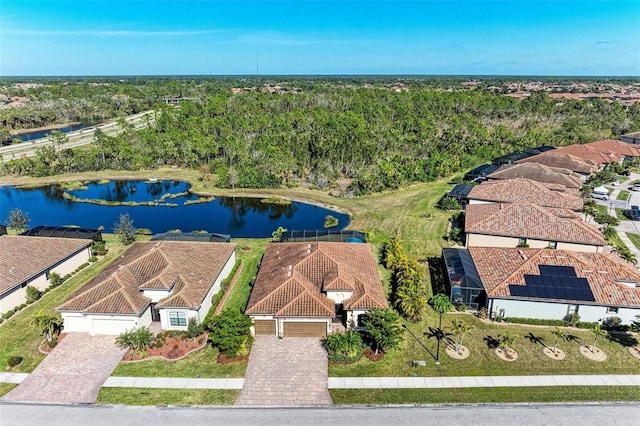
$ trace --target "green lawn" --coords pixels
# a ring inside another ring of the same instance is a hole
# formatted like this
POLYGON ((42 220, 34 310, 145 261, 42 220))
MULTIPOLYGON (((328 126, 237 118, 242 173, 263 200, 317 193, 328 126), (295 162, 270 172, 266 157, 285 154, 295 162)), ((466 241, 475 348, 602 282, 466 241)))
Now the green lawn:
POLYGON ((257 274, 257 266, 265 250, 269 239, 233 239, 232 242, 237 244, 236 254, 238 259, 243 263, 243 268, 238 279, 235 284, 229 297, 225 303, 225 308, 238 309, 244 313, 251 289, 250 285, 257 274), (243 246, 245 248, 251 248, 251 251, 242 251, 243 246))
POLYGON ((0 397, 1 397, 10 391, 17 386, 16 384, 2 383, 0 383, 0 397))
POLYGON ((636 248, 640 250, 640 235, 633 233, 626 233, 626 235, 631 241, 636 248))
POLYGON ((567 353, 567 358, 562 361, 551 360, 543 354, 543 342, 548 345, 553 345, 555 339, 551 333, 552 327, 530 326, 511 324, 500 324, 483 321, 470 314, 445 314, 443 320, 443 328, 450 326, 453 318, 463 319, 466 323, 477 327, 473 334, 465 338, 464 343, 471 351, 471 356, 465 360, 454 360, 445 354, 442 345, 440 355, 441 366, 435 364, 437 340, 426 336, 438 327, 438 315, 428 307, 425 319, 419 323, 407 323, 407 327, 418 339, 420 343, 406 332, 400 348, 387 353, 382 361, 373 363, 364 357, 355 363, 347 365, 329 365, 329 375, 338 377, 361 376, 465 376, 510 375, 593 374, 637 374, 640 370, 640 362, 628 353, 628 345, 637 343, 637 337, 629 337, 621 343, 621 336, 614 339, 599 339, 598 344, 608 355, 607 361, 600 363, 591 361, 580 354, 578 350, 580 344, 591 344, 593 339, 591 331, 574 328, 568 329, 569 333, 575 337, 573 341, 559 343, 559 347, 567 353), (513 347, 519 354, 517 361, 508 362, 498 359, 493 350, 489 348, 494 340, 507 330, 515 333, 518 337, 513 347), (427 367, 411 367, 411 360, 426 360, 427 367))
POLYGON ((530 402, 540 403, 553 402, 593 402, 616 401, 638 401, 640 393, 640 387, 615 387, 611 386, 581 387, 561 386, 563 387, 521 387, 467 388, 445 389, 368 389, 364 391, 360 389, 334 389, 329 391, 334 404, 340 405, 353 404, 363 405, 374 404, 425 404, 478 403, 507 403, 530 402))
POLYGON ((228 364, 217 364, 218 349, 214 349, 207 345, 202 349, 191 354, 182 359, 175 361, 171 361, 159 359, 152 359, 140 362, 120 362, 111 375, 115 376, 156 377, 210 378, 228 377, 244 377, 248 362, 246 361, 228 364))
POLYGON ((629 199, 630 193, 629 191, 624 190, 620 190, 620 191, 615 199, 625 201, 629 199))
POLYGON ((23 362, 12 371, 21 372, 31 372, 40 362, 45 357, 37 349, 42 338, 31 323, 33 317, 40 309, 47 313, 54 313, 54 309, 61 304, 72 294, 89 280, 95 276, 122 253, 125 249, 113 234, 103 234, 103 238, 107 241, 108 254, 100 261, 84 269, 61 286, 46 294, 38 301, 13 316, 0 326, 0 370, 5 370, 8 356, 23 356, 23 362))
POLYGON ((620 220, 628 220, 628 219, 624 214, 625 209, 619 208, 615 208, 616 216, 617 219, 620 220))
POLYGON ((145 405, 172 405, 176 406, 197 405, 232 405, 240 394, 240 390, 198 389, 165 389, 133 388, 102 388, 99 393, 96 403, 103 404, 121 404, 138 406, 145 405))

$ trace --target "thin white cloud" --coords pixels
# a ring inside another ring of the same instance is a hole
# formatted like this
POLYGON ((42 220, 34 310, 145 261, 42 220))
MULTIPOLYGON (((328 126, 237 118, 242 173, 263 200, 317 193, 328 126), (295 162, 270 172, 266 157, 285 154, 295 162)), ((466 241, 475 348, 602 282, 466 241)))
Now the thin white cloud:
POLYGON ((164 37, 168 36, 172 37, 187 36, 210 35, 226 33, 230 31, 224 30, 201 30, 179 31, 172 30, 168 31, 150 31, 128 30, 31 30, 9 29, 0 31, 6 35, 50 36, 74 36, 113 37, 164 37))

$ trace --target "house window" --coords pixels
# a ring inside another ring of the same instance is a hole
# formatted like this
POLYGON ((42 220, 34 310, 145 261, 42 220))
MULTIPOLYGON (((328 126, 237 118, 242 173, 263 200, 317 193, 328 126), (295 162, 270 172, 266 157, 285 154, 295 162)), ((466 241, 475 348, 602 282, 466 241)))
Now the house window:
POLYGON ((618 314, 619 308, 617 307, 607 307, 607 311, 605 311, 609 314, 618 314))
POLYGON ((186 312, 169 312, 170 325, 173 326, 186 326, 187 324, 186 312))
POLYGON ((550 244, 549 245, 548 247, 552 249, 556 249, 557 247, 557 241, 552 241, 548 243, 550 244))

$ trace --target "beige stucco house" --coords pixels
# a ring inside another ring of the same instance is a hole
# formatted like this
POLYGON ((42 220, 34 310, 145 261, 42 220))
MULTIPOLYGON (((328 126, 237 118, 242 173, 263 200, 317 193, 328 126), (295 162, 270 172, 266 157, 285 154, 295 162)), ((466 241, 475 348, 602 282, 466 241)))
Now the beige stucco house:
POLYGON ((547 207, 567 209, 577 211, 582 209, 584 204, 578 190, 573 188, 568 188, 562 185, 538 182, 529 179, 521 178, 515 179, 487 181, 473 187, 467 196, 469 205, 477 204, 500 203, 517 203, 532 204, 547 207))
POLYGON ((259 335, 275 335, 283 337, 325 337, 335 327, 358 327, 358 317, 373 308, 386 309, 388 305, 378 272, 372 249, 370 244, 321 242, 302 243, 270 243, 265 251, 249 301, 246 312, 254 321, 254 334, 259 335))
POLYGON ((212 305, 212 296, 220 290, 221 281, 229 275, 235 264, 235 244, 224 243, 159 241, 137 242, 118 259, 57 308, 63 317, 65 331, 87 332, 91 334, 116 335, 128 330, 158 322, 163 330, 186 330, 190 317, 202 322, 212 305))
POLYGON ((91 250, 92 240, 81 239, 0 235, 0 315, 27 301, 26 300, 26 286, 32 286, 42 291, 50 285, 49 278, 50 273, 55 272, 62 277, 73 271, 91 257, 91 250))
POLYGON ((607 243, 598 228, 583 221, 580 215, 570 210, 537 206, 532 204, 510 203, 506 204, 475 204, 467 206, 465 214, 466 247, 512 247, 525 246, 533 248, 546 248, 592 252, 602 252, 607 243))

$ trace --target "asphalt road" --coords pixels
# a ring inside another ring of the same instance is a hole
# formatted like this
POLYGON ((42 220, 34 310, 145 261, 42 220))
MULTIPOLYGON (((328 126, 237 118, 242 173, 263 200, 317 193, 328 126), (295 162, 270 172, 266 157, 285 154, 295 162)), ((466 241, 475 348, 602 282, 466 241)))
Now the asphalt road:
POLYGON ((202 407, 129 407, 125 406, 79 405, 73 406, 0 404, 0 425, 18 426, 23 425, 89 425, 93 426, 110 425, 205 425, 310 425, 316 426, 341 424, 350 425, 471 425, 509 426, 550 425, 637 425, 640 418, 640 403, 628 404, 524 405, 498 405, 478 406, 474 405, 421 407, 405 406, 398 407, 326 408, 234 408, 202 407))
MULTIPOLYGON (((116 121, 110 121, 105 123, 66 133, 68 142, 62 145, 60 149, 72 148, 92 143, 94 139, 94 133, 96 129, 100 129, 104 133, 110 136, 114 136, 123 131, 116 121)), ((0 147, 0 153, 3 161, 7 161, 13 158, 28 157, 34 156, 37 148, 52 144, 47 137, 28 142, 0 147)), ((147 111, 126 117, 125 120, 133 126, 134 130, 138 130, 154 122, 153 111, 147 111), (150 120, 145 117, 149 114, 150 120)))

